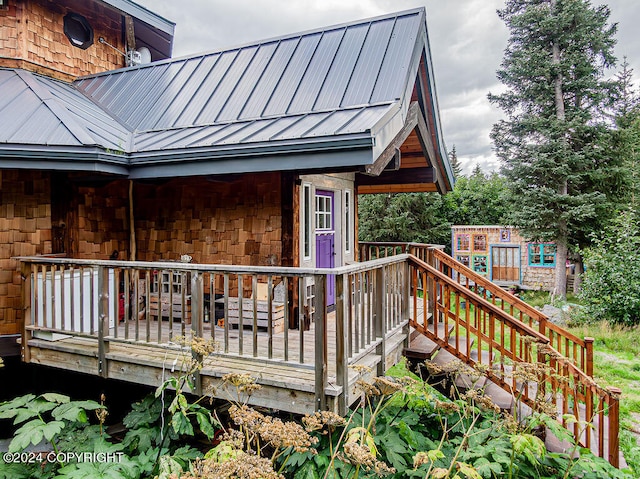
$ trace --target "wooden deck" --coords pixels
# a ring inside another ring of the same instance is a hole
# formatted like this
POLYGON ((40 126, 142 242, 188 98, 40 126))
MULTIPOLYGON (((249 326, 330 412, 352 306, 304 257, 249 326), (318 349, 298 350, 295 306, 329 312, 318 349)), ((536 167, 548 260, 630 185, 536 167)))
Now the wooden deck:
MULTIPOLYGON (((316 390, 315 345, 315 322, 308 331, 291 330, 270 335, 265 331, 257 331, 255 337, 252 329, 223 328, 205 322, 202 336, 216 343, 216 352, 205 358, 200 374, 201 390, 192 392, 207 394, 220 399, 232 399, 231 392, 222 388, 222 376, 231 373, 250 374, 263 387, 249 398, 249 404, 301 414, 306 414, 317 410, 320 396, 316 390), (229 341, 223 341, 226 333, 229 341)), ((55 333, 34 331, 34 337, 28 341, 31 363, 55 367, 156 387, 172 375, 178 375, 183 362, 191 357, 191 350, 169 340, 191 335, 191 326, 176 322, 170 330, 165 323, 159 329, 156 319, 148 324, 144 321, 120 323, 118 329, 105 338, 104 364, 100 364, 99 338, 74 336, 55 333), (141 338, 145 336, 148 325, 155 334, 149 342, 134 339, 136 328, 141 338), (162 333, 158 342, 158 329, 162 333)), ((357 379, 369 379, 381 368, 388 368, 398 362, 407 337, 406 321, 387 334, 384 360, 375 347, 353 359, 353 364, 364 365, 371 369, 372 373, 359 373, 350 367, 348 371, 348 387, 338 386, 335 341, 327 341, 327 383, 324 394, 328 409, 339 412, 338 398, 346 392, 346 403, 351 404, 359 398, 355 385, 357 379)), ((327 330, 329 337, 336 337, 335 312, 327 315, 327 330)))
MULTIPOLYGON (((371 260, 335 269, 319 269, 80 260, 63 258, 21 258, 26 318, 22 345, 24 361, 157 387, 171 375, 178 375, 184 358, 191 359, 192 351, 170 341, 188 332, 216 342, 218 350, 204 358, 202 370, 194 377, 194 393, 229 399, 220 379, 227 373, 251 374, 263 388, 249 397, 249 404, 297 413, 328 409, 343 415, 360 396, 354 387, 358 379, 382 374, 402 356, 411 328, 467 364, 484 364, 487 378, 511 395, 518 394, 517 378, 507 373, 507 364, 542 363, 545 368, 538 381, 542 391, 560 394, 563 414, 571 413, 575 404, 594 429, 583 436, 569 424, 562 423, 585 447, 597 449, 597 454, 617 466, 619 462, 619 390, 599 387, 593 380, 593 339, 580 339, 551 322, 538 311, 436 249, 411 245, 378 246, 359 257, 371 260), (228 319, 235 314, 243 328, 213 326, 205 320, 220 316, 228 319), (327 313, 325 290, 335 281, 335 312, 327 313), (363 376, 352 367, 363 364, 372 370, 363 376), (152 314, 166 303, 161 312, 170 317, 160 321, 152 314), (293 327, 311 321, 308 330, 293 327), (119 324, 116 318, 137 318, 119 324)), ((526 388, 519 399, 529 407, 535 407, 535 396, 526 388)))

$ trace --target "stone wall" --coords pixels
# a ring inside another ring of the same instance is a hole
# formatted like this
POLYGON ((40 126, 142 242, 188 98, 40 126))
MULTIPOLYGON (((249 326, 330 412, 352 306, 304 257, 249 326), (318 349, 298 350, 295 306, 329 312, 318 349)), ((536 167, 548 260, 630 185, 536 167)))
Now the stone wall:
POLYGON ((99 2, 87 2, 83 0, 67 0, 63 2, 48 0, 10 0, 6 9, 0 9, 0 66, 22 68, 62 79, 69 80, 74 77, 116 69, 126 66, 124 57, 109 46, 99 43, 99 37, 104 37, 106 41, 120 50, 125 51, 122 16, 99 2), (80 14, 86 18, 94 30, 94 44, 85 50, 73 46, 64 34, 63 25, 63 17, 69 12, 80 14))

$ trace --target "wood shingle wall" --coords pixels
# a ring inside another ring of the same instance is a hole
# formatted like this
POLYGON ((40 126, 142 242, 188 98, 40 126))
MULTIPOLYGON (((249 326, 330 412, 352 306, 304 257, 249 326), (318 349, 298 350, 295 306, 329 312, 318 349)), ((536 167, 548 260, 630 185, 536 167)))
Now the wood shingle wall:
POLYGON ((17 334, 21 331, 22 317, 22 301, 21 290, 22 282, 18 268, 18 262, 10 258, 17 256, 26 256, 52 253, 50 187, 50 179, 48 173, 16 170, 0 170, 0 335, 17 334))
POLYGON ((239 175, 227 181, 215 181, 188 179, 173 180, 161 186, 136 184, 135 205, 138 259, 147 261, 168 260, 177 260, 184 254, 192 256, 194 262, 203 263, 249 265, 280 265, 282 260, 281 182, 279 173, 239 175))
MULTIPOLYGON (((284 260, 292 263, 292 252, 283 253, 282 182, 280 173, 235 175, 212 181, 202 178, 175 179, 162 183, 134 183, 134 210, 137 244, 137 259, 145 261, 178 261, 181 255, 190 255, 196 263, 248 265, 282 265, 284 260)), ((107 259, 115 249, 121 260, 129 260, 129 180, 115 179, 108 183, 89 183, 76 175, 22 170, 0 170, 0 335, 20 333, 22 321, 22 282, 15 257, 57 253, 64 253, 70 257, 86 259, 107 259), (53 241, 54 232, 60 241, 53 241)))
POLYGON ((84 259, 108 259, 114 250, 119 252, 119 260, 129 260, 128 191, 128 180, 118 180, 104 186, 98 187, 79 186, 73 197, 71 209, 72 216, 69 220, 71 240, 71 249, 67 252, 69 256, 84 259))
POLYGON ((80 0, 69 0, 62 3, 51 0, 10 0, 6 9, 0 9, 0 66, 15 68, 22 68, 66 80, 79 76, 111 70, 125 66, 124 57, 113 49, 98 42, 99 37, 104 37, 106 41, 120 50, 124 51, 122 16, 102 4, 80 0), (72 46, 63 31, 63 17, 69 12, 80 14, 86 18, 94 30, 94 44, 85 50, 72 46))

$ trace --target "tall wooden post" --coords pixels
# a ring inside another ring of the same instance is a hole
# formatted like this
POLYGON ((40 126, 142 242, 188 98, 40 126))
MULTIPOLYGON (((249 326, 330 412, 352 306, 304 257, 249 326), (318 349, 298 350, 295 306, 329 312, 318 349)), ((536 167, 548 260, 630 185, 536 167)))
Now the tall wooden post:
POLYGON ((134 191, 133 187, 134 185, 133 180, 129 180, 129 237, 130 261, 136 261, 137 250, 136 243, 135 221, 134 210, 134 191))
MULTIPOLYGON (((203 302, 204 298, 203 293, 203 280, 200 272, 193 272, 191 276, 191 326, 193 337, 203 338, 203 321, 204 317, 203 302)), ((193 374, 192 378, 194 387, 192 393, 199 396, 202 396, 202 377, 198 368, 193 374)), ((192 349, 192 357, 197 361, 202 363, 204 358, 201 354, 195 353, 192 349)), ((183 307, 182 321, 184 322, 186 315, 185 310, 183 307)), ((158 321, 162 322, 161 312, 158 321)))
POLYGON ((26 328, 29 326, 33 326, 34 322, 33 316, 35 312, 32 310, 31 295, 32 282, 37 278, 35 267, 29 264, 23 262, 21 265, 22 291, 23 313, 22 321, 23 325, 22 330, 22 339, 21 344, 22 360, 27 363, 30 362, 31 356, 29 346, 29 341, 32 337, 32 331, 26 328))
POLYGON ((585 358, 581 359, 585 362, 581 366, 585 372, 589 377, 593 377, 593 368, 594 364, 593 359, 593 350, 594 338, 590 337, 584 337, 585 347, 585 358))
POLYGON ((100 293, 98 304, 98 375, 104 378, 108 378, 108 371, 106 357, 106 353, 108 350, 108 344, 104 337, 108 335, 109 321, 108 315, 109 309, 109 277, 108 279, 109 269, 102 267, 98 267, 98 290, 100 293), (105 334, 105 326, 107 330, 107 334, 105 334))
POLYGON ((375 278, 374 309, 375 313, 374 326, 375 339, 382 339, 376 349, 376 354, 380 356, 380 361, 377 368, 377 376, 383 376, 386 370, 386 355, 385 332, 384 323, 385 325, 386 303, 386 294, 385 271, 383 267, 380 267, 375 270, 375 278))
POLYGON ((620 425, 619 418, 619 400, 622 392, 619 388, 610 387, 606 389, 610 392, 607 402, 608 408, 609 430, 608 433, 608 457, 609 463, 615 467, 619 467, 619 429, 620 425))
MULTIPOLYGON (((326 275, 316 275, 314 279, 316 291, 315 320, 315 362, 314 366, 315 370, 315 406, 316 410, 327 410, 325 389, 327 385, 328 377, 328 342, 327 329, 326 306, 326 275)), ((337 367, 340 367, 340 360, 336 356, 337 367)), ((336 321, 338 322, 338 314, 336 314, 336 321)), ((343 388, 343 394, 348 391, 343 388)), ((301 331, 303 330, 303 325, 300 325, 301 331)))

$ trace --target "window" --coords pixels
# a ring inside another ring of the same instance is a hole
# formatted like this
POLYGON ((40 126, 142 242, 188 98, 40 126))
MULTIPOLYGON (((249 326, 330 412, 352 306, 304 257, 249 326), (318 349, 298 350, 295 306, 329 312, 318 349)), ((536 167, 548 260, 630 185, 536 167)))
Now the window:
POLYGON ((470 235, 468 234, 460 234, 455 238, 457 239, 456 243, 457 247, 456 249, 459 251, 470 251, 470 235))
POLYGON ((457 255, 456 258, 456 260, 462 264, 467 267, 470 267, 470 256, 468 255, 457 255))
POLYGON ((163 272, 154 271, 152 275, 152 281, 150 287, 150 293, 156 293, 169 294, 171 291, 175 294, 182 294, 182 287, 183 273, 179 272, 173 272, 161 271, 163 272))
POLYGON ((487 274, 487 256, 485 255, 481 255, 477 256, 473 256, 473 271, 474 271, 479 274, 487 274))
POLYGON ((316 195, 316 230, 323 230, 328 231, 333 230, 332 205, 332 198, 329 196, 320 195, 316 195))
POLYGON ((311 184, 304 184, 303 187, 303 255, 305 259, 309 259, 311 256, 311 232, 312 228, 311 221, 311 184))
POLYGON ((72 45, 83 50, 88 48, 93 44, 94 36, 93 30, 86 18, 81 15, 74 13, 68 13, 63 20, 63 30, 72 45))
POLYGON ((528 246, 528 260, 529 266, 555 267, 556 261, 556 245, 548 243, 530 243, 528 246))
POLYGON ((473 250, 475 251, 482 252, 487 251, 487 238, 486 234, 477 234, 473 235, 473 250))
POLYGON ((352 229, 351 220, 351 203, 352 203, 350 190, 345 190, 345 237, 345 252, 350 255, 351 251, 351 233, 352 229))

